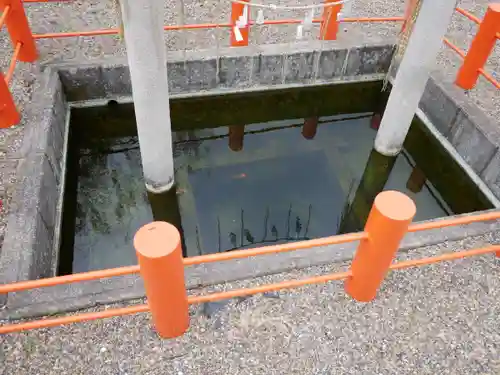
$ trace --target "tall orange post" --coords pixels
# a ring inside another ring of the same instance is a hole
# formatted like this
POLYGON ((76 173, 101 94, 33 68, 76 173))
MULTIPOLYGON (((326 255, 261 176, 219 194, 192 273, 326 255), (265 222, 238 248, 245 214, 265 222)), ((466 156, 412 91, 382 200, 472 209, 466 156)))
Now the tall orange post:
POLYGON ((4 76, 0 71, 0 128, 7 128, 19 123, 20 121, 20 115, 16 108, 13 98, 10 92, 6 81, 4 76))
POLYGON ((13 47, 16 48, 17 44, 21 43, 22 47, 18 56, 18 60, 25 62, 34 62, 37 58, 37 53, 34 39, 32 35, 24 9, 23 4, 21 0, 0 0, 0 8, 3 12, 7 6, 9 9, 9 13, 5 21, 9 32, 13 47))
POLYGON ((500 3, 490 4, 476 34, 470 48, 458 73, 455 83, 460 87, 467 90, 473 88, 479 76, 479 69, 484 66, 495 45, 497 38, 496 34, 500 31, 500 3))
POLYGON ((162 338, 171 338, 181 336, 189 327, 189 318, 187 294, 185 286, 180 234, 176 227, 168 223, 157 221, 148 224, 140 228, 133 239, 140 268, 140 273, 143 279, 148 303, 156 330, 162 338))
MULTIPOLYGON (((231 46, 248 46, 249 40, 249 31, 250 15, 250 11, 249 6, 240 3, 236 3, 232 2, 231 9, 231 36, 230 40, 231 46), (244 10, 246 6, 247 8, 246 26, 242 27, 238 27, 241 38, 242 39, 238 40, 237 30, 234 29, 237 27, 237 22, 240 18, 244 16, 244 10)), ((249 0, 241 0, 247 2, 249 0)))
MULTIPOLYGON (((320 28, 320 39, 327 40, 336 40, 339 27, 338 16, 342 8, 342 4, 338 4, 330 6, 324 8, 323 13, 322 20, 320 28)), ((330 3, 338 0, 325 0, 325 3, 330 3)))
POLYGON ((345 291, 358 301, 367 302, 375 298, 378 289, 386 274, 404 236, 416 212, 416 207, 413 201, 405 194, 395 191, 384 191, 376 197, 368 218, 365 228, 369 238, 361 241, 351 266, 352 276, 345 281, 345 291))

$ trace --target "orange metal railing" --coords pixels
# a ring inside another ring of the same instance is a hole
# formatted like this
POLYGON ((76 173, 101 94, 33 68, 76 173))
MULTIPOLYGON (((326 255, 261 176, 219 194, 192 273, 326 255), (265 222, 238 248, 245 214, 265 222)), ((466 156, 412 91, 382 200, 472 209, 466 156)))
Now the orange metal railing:
POLYGON ((400 192, 386 191, 377 196, 363 232, 348 234, 286 244, 215 254, 206 255, 182 259, 180 234, 172 225, 160 222, 150 223, 139 230, 134 239, 139 265, 15 283, 0 285, 0 294, 19 292, 25 290, 138 273, 140 273, 144 281, 148 304, 137 305, 121 308, 49 319, 44 319, 0 326, 0 334, 12 333, 31 329, 44 328, 73 323, 151 311, 155 327, 161 337, 176 337, 186 331, 189 325, 187 311, 188 305, 209 302, 272 291, 287 289, 339 280, 346 280, 345 289, 357 301, 369 301, 374 298, 388 270, 396 270, 493 253, 500 257, 500 245, 492 245, 487 247, 444 254, 438 256, 392 263, 402 238, 408 233, 466 224, 500 219, 500 211, 410 225, 416 210, 412 200, 400 192), (184 267, 190 265, 244 258, 312 248, 356 241, 360 243, 350 269, 346 271, 298 280, 288 280, 277 283, 198 296, 188 296, 184 285, 184 267))
MULTIPOLYGON (((471 45, 469 50, 464 59, 464 62, 459 70, 455 83, 460 87, 466 89, 472 89, 477 81, 479 74, 481 74, 498 89, 500 89, 500 82, 496 80, 490 75, 485 73, 483 68, 489 56, 493 50, 497 40, 500 36, 500 3, 496 4, 489 4, 485 15, 483 19, 479 24, 479 29, 471 45)), ((477 19, 463 10, 459 12, 477 23, 477 19)))
POLYGON ((0 30, 4 25, 7 26, 14 50, 5 78, 0 71, 0 128, 6 128, 18 123, 20 120, 20 115, 16 108, 13 98, 8 86, 13 76, 17 61, 33 62, 37 59, 37 54, 34 40, 32 36, 24 10, 24 8, 20 0, 0 0, 0 9, 3 13, 0 17, 0 30))
MULTIPOLYGON (((0 9, 4 10, 0 18, 0 29, 6 23, 15 49, 4 80, 0 72, 0 127, 7 127, 17 124, 20 120, 20 116, 16 108, 11 94, 8 88, 8 84, 13 75, 17 61, 34 62, 37 56, 36 52, 35 41, 39 39, 46 39, 91 36, 116 35, 120 33, 119 29, 105 29, 85 31, 34 34, 30 31, 22 3, 27 2, 63 2, 67 0, 0 0, 0 9)), ((482 21, 470 13, 458 7, 456 11, 480 25, 480 29, 473 42, 469 53, 464 52, 446 38, 443 42, 465 60, 457 76, 456 85, 468 90, 474 86, 479 74, 481 75, 497 88, 500 88, 500 83, 490 74, 484 71, 483 67, 492 49, 496 39, 500 37, 500 18, 499 4, 490 4, 485 17, 482 21)), ((339 23, 392 22, 403 22, 403 28, 406 23, 406 18, 412 13, 407 9, 405 17, 369 17, 347 18, 338 19, 338 15, 341 10, 341 4, 334 4, 325 8, 321 18, 314 19, 313 23, 320 23, 320 38, 327 40, 336 40, 339 23)), ((219 24, 212 23, 180 25, 164 25, 164 31, 203 29, 229 28, 231 33, 231 46, 248 46, 249 28, 256 23, 250 20, 245 27, 239 29, 243 40, 237 41, 234 34, 236 20, 243 14, 244 5, 239 3, 232 3, 231 22, 219 24)), ((303 20, 293 19, 265 20, 262 25, 300 24, 303 20)), ((416 1, 409 1, 409 7, 414 6, 416 1)), ((333 0, 325 0, 326 4, 333 0)))

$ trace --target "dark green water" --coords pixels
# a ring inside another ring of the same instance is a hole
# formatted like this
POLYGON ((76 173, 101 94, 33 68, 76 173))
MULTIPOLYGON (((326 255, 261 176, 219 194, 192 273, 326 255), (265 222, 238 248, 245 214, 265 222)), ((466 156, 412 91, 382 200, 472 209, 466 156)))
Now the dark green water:
MULTIPOLYGON (((136 264, 132 242, 135 232, 143 225, 155 219, 173 222, 182 231, 185 256, 189 256, 322 237, 361 229, 374 196, 383 189, 399 190, 409 195, 417 204, 417 221, 488 208, 489 203, 468 179, 457 165, 418 122, 414 123, 406 144, 406 150, 396 158, 386 158, 372 151, 376 131, 370 127, 371 113, 339 114, 342 110, 331 109, 332 116, 324 116, 326 108, 294 109, 293 114, 306 114, 319 117, 318 131, 314 139, 305 139, 301 133, 304 117, 277 121, 271 107, 267 108, 257 96, 260 105, 254 105, 255 118, 274 121, 252 121, 248 109, 243 148, 233 152, 229 146, 228 126, 230 116, 225 113, 218 117, 215 112, 209 117, 204 109, 216 106, 218 97, 200 104, 199 100, 172 106, 173 117, 176 190, 167 196, 148 196, 143 183, 139 148, 130 106, 112 106, 108 108, 74 111, 72 119, 71 154, 69 161, 68 183, 65 200, 60 274, 136 264)), ((230 97, 223 98, 230 109, 230 97)), ((374 111, 379 104, 371 103, 374 111)))

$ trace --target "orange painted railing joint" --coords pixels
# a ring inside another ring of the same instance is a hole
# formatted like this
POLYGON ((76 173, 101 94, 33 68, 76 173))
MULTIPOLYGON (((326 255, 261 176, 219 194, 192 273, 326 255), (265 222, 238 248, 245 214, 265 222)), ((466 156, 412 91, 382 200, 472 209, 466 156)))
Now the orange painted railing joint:
MULTIPOLYGON (((460 87, 467 90, 472 89, 477 81, 481 70, 484 66, 495 45, 497 38, 497 33, 500 32, 500 3, 496 4, 489 4, 485 15, 473 40, 468 52, 465 57, 463 63, 458 72, 455 83, 460 87)), ((492 82, 497 88, 500 88, 498 81, 496 84, 492 82)))
MULTIPOLYGON (((320 27, 319 38, 323 40, 336 40, 339 27, 339 14, 342 8, 342 4, 338 4, 330 6, 324 7, 323 12, 321 25, 320 27)), ((331 3, 337 0, 324 0, 325 4, 331 3)))
MULTIPOLYGON (((481 19, 475 16, 471 13, 457 6, 456 11, 459 13, 463 15, 471 20, 475 23, 479 25, 481 23, 481 19)), ((499 39, 500 39, 500 32, 497 32, 496 34, 496 38, 499 39)))
POLYGON ((4 12, 6 7, 9 7, 8 14, 5 20, 14 50, 19 43, 21 43, 22 47, 19 52, 18 59, 24 62, 34 62, 37 58, 37 53, 35 44, 21 0, 0 0, 0 9, 4 12))

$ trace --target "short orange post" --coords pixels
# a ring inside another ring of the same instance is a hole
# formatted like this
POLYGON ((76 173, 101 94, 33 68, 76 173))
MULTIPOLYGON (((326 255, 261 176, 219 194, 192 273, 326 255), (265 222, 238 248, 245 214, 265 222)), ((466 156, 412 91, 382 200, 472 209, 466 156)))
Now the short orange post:
POLYGON ((229 148, 233 151, 238 152, 236 151, 241 151, 243 148, 244 137, 245 127, 244 125, 232 125, 234 126, 229 126, 229 148))
POLYGON ((0 0, 0 9, 4 12, 6 7, 9 7, 9 13, 5 21, 9 32, 13 47, 16 48, 17 44, 21 43, 22 47, 18 56, 18 60, 25 62, 34 62, 37 58, 37 54, 35 42, 30 29, 23 5, 22 0, 0 0))
POLYGON ((157 221, 145 225, 138 230, 134 238, 134 244, 140 268, 140 273, 143 279, 148 303, 156 330, 162 338, 173 338, 182 335, 189 327, 189 318, 187 294, 185 286, 180 234, 176 227, 168 223, 157 221))
POLYGON ((364 230, 368 233, 368 238, 361 241, 351 266, 352 276, 345 281, 345 290, 350 296, 359 301, 368 302, 375 298, 379 287, 384 278, 404 236, 416 212, 416 207, 413 201, 403 193, 395 191, 384 191, 376 196, 364 230))
POLYGON ((0 71, 0 128, 7 128, 19 123, 20 121, 20 115, 16 108, 13 98, 10 92, 6 81, 4 76, 0 71))
POLYGON ((318 117, 310 117, 312 118, 307 118, 304 120, 304 124, 302 128, 302 136, 306 139, 314 139, 315 136, 317 132, 318 122, 319 121, 318 117))
MULTIPOLYGON (((231 9, 231 36, 230 40, 231 46, 248 46, 249 40, 249 33, 250 13, 249 6, 239 3, 232 2, 231 9), (242 24, 238 23, 242 22, 242 24)), ((249 0, 241 0, 247 2, 249 0)))
POLYGON ((455 83, 460 87, 467 90, 473 88, 479 76, 479 69, 483 68, 487 60, 495 45, 497 39, 496 35, 500 30, 500 3, 489 5, 485 15, 473 40, 470 48, 458 73, 455 83))
MULTIPOLYGON (((339 27, 338 16, 342 8, 342 4, 335 4, 337 5, 328 6, 324 8, 323 13, 322 20, 320 28, 320 39, 327 40, 336 40, 339 27)), ((338 0, 325 0, 326 5, 327 4, 338 0)))

